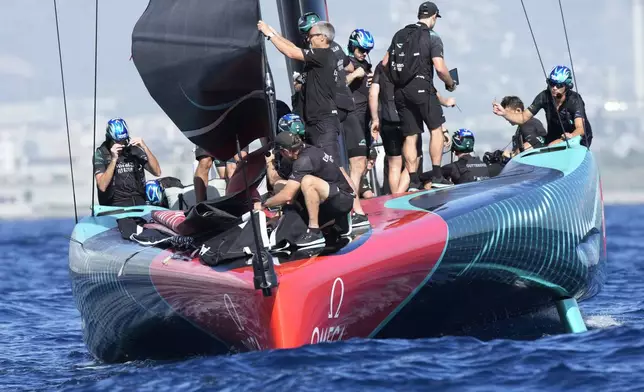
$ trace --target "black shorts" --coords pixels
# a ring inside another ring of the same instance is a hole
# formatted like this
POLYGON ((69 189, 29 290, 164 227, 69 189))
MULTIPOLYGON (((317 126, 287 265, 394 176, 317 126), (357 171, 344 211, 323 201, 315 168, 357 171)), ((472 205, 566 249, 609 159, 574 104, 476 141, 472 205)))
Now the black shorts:
POLYGON ((351 112, 343 124, 343 129, 346 142, 347 154, 349 158, 360 157, 367 157, 371 143, 371 134, 369 128, 370 115, 366 107, 359 108, 351 112))
POLYGON ((328 154, 333 157, 334 162, 339 165, 341 162, 338 138, 340 134, 340 122, 337 115, 333 114, 323 118, 313 124, 306 124, 306 135, 311 144, 322 149, 328 154))
POLYGON ((387 156, 402 156, 402 148, 404 140, 402 132, 401 125, 399 122, 391 122, 383 121, 381 124, 381 128, 380 132, 384 149, 387 156))
POLYGON ((339 189, 337 185, 330 184, 329 188, 329 196, 320 206, 320 216, 324 217, 325 219, 318 218, 320 222, 329 220, 342 215, 347 214, 353 209, 354 195, 352 193, 339 189))
POLYGON ((431 130, 436 129, 446 122, 440 103, 436 94, 430 92, 434 89, 430 82, 424 79, 417 78, 412 80, 409 84, 402 89, 397 89, 394 94, 395 104, 401 119, 403 136, 409 136, 424 133, 423 123, 431 130))

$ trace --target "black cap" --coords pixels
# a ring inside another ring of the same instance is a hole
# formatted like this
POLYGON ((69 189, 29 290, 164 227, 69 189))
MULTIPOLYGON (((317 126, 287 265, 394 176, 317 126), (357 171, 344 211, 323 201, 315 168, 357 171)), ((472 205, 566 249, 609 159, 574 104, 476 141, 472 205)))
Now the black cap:
POLYGON ((282 148, 290 150, 297 147, 303 143, 299 136, 293 134, 289 132, 280 132, 275 138, 275 147, 282 148))
POLYGON ((426 17, 430 17, 436 14, 439 19, 441 16, 439 12, 438 8, 435 3, 428 1, 423 3, 419 6, 418 15, 419 18, 426 17))

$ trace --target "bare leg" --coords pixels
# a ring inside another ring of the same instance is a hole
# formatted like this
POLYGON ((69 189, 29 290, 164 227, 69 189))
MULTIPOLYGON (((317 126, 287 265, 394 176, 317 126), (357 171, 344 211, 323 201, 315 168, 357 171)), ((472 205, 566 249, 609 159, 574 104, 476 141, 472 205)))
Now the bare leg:
POLYGON ((405 137, 403 144, 403 155, 404 159, 405 167, 409 172, 416 172, 418 164, 417 157, 417 146, 416 146, 418 135, 411 135, 405 137))
POLYGON ((400 179, 398 186, 398 187, 395 193, 403 193, 407 191, 409 187, 410 183, 410 178, 409 173, 406 168, 401 172, 400 179))
MULTIPOLYGON (((430 135, 430 155, 432 166, 440 166, 441 164, 443 147, 444 145, 443 129, 441 125, 441 127, 431 130, 430 135)), ((434 177, 435 176, 440 173, 433 173, 434 177)))
POLYGON ((397 192, 401 179, 401 174, 403 162, 402 160, 402 156, 387 156, 389 169, 388 175, 389 187, 392 193, 397 192))
POLYGON ((306 175, 302 180, 301 185, 301 189, 304 195, 307 210, 309 217, 309 222, 308 227, 314 229, 319 229, 319 212, 320 204, 324 202, 329 196, 329 184, 325 181, 317 177, 310 175, 306 175))
POLYGON ((358 193, 358 189, 353 185, 353 182, 344 169, 344 168, 340 167, 340 169, 344 176, 347 181, 352 188, 353 191, 355 195, 353 206, 353 209, 356 214, 364 215, 364 211, 361 206, 358 193))
POLYGON ((354 189, 359 189, 362 178, 366 171, 367 159, 363 156, 361 157, 356 157, 350 158, 350 177, 353 183, 354 189))
POLYGON ((196 201, 198 203, 206 200, 208 182, 209 178, 209 172, 211 168, 213 163, 213 159, 209 157, 205 157, 200 159, 195 173, 194 180, 194 186, 196 201))

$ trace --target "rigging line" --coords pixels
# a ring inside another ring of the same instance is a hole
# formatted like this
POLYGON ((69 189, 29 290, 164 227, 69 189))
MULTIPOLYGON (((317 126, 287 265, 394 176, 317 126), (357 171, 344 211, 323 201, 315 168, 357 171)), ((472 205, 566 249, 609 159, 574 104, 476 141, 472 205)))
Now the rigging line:
MULTIPOLYGON (((95 0, 95 31, 94 54, 94 85, 93 108, 93 136, 92 153, 93 155, 96 148, 96 128, 97 106, 97 74, 98 52, 98 23, 99 11, 98 6, 99 0, 95 0)), ((92 168, 92 180, 91 213, 92 217, 95 216, 94 208, 95 206, 95 183, 96 177, 94 173, 94 168, 92 168)))
POLYGON ((574 69, 574 65, 568 37, 566 25, 561 0, 558 1, 559 5, 560 11, 563 27, 566 43, 570 61, 571 65, 571 69, 573 74, 573 78, 575 87, 578 93, 578 86, 576 78, 576 73, 574 69))
MULTIPOLYGON (((579 94, 578 83, 577 85, 576 74, 574 67, 573 60, 568 37, 566 24, 561 0, 558 0, 563 27, 566 43, 570 61, 572 74, 574 83, 574 88, 578 95, 579 94)), ((588 141, 585 128, 586 126, 586 119, 583 119, 582 124, 582 128, 584 132, 583 138, 588 141)))
MULTIPOLYGON (((540 63, 546 81, 548 80, 548 76, 545 69, 543 61, 541 56, 531 24, 528 15, 524 2, 524 0, 520 0, 524 13, 531 35, 540 63)), ((556 110, 556 103, 554 102, 554 98, 550 93, 550 98, 555 108, 559 122, 561 126, 562 132, 564 129, 563 122, 560 115, 558 110, 556 110)), ((570 147, 569 143, 568 138, 565 134, 565 132, 563 132, 562 135, 568 149, 570 147)))
POLYGON ((75 223, 78 223, 78 217, 76 196, 75 189, 74 173, 73 169, 72 154, 69 125, 68 111, 67 106, 65 83, 63 66, 61 42, 60 39, 60 34, 59 23, 56 0, 53 1, 55 16, 58 48, 61 79, 63 99, 65 118, 68 148, 69 160, 71 177, 71 181, 75 219, 75 223))

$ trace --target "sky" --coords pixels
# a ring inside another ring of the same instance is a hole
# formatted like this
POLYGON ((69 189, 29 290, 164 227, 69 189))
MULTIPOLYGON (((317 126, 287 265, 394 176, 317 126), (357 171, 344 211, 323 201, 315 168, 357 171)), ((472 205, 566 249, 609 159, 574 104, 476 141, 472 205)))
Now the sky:
MULTIPOLYGON (((491 114, 491 101, 507 95, 518 95, 528 104, 544 86, 544 77, 519 0, 437 0, 442 16, 435 29, 444 40, 446 64, 451 68, 458 67, 461 84, 453 94, 462 110, 446 109, 447 128, 470 127, 490 147, 501 148, 514 132, 505 121, 491 114)), ((2 0, 0 7, 0 131, 18 132, 17 129, 40 129, 60 133, 60 143, 64 143, 64 122, 53 1, 41 0, 2 0)), ((632 100, 631 0, 562 0, 579 90, 584 95, 589 114, 599 109, 607 98, 632 100)), ((168 123, 168 119, 147 92, 130 58, 132 28, 147 5, 147 0, 101 0, 99 7, 98 71, 98 111, 101 122, 109 117, 138 118, 141 127, 147 122, 168 123)), ((62 45, 70 119, 78 128, 91 125, 94 72, 94 2, 89 0, 58 0, 62 45)), ((351 30, 359 27, 372 31, 377 43, 370 57, 374 62, 381 58, 394 32, 406 24, 414 22, 419 0, 373 0, 358 2, 328 0, 330 20, 336 27, 337 42, 345 45, 351 30)), ((547 72, 555 64, 570 64, 557 0, 524 0, 547 72)), ((290 103, 290 87, 284 59, 269 43, 269 58, 276 82, 278 98, 290 103)), ((274 0, 262 2, 263 18, 278 29, 279 23, 274 0)))

